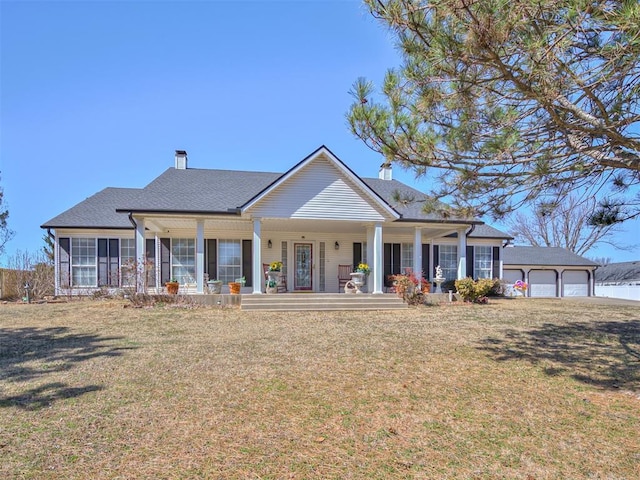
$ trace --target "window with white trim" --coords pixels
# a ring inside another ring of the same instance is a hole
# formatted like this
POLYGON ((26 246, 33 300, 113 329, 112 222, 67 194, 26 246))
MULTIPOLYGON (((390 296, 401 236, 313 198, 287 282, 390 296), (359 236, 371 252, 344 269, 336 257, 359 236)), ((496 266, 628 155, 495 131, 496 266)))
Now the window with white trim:
POLYGON ((218 245, 218 280, 221 280, 225 284, 232 282, 241 277, 242 267, 242 246, 240 240, 219 240, 218 245))
POLYGON ((171 270, 171 278, 176 280, 181 284, 196 282, 196 254, 195 239, 187 238, 177 238, 172 240, 171 245, 171 257, 172 261, 171 270))
POLYGON ((474 276, 476 279, 487 278, 492 278, 492 246, 474 246, 474 276))
POLYGON ((97 250, 95 238, 71 238, 71 262, 72 286, 77 287, 93 287, 97 286, 97 250))
POLYGON ((457 246, 455 245, 439 245, 439 253, 438 264, 442 269, 444 278, 449 281, 456 280, 457 278, 458 263, 457 246))
POLYGON ((409 271, 413 271, 413 243, 401 243, 401 272, 404 273, 409 271))
POLYGON ((136 260, 135 255, 136 247, 134 239, 125 238, 120 240, 120 256, 121 286, 125 287, 130 286, 135 286, 136 282, 136 270, 135 266, 136 260))

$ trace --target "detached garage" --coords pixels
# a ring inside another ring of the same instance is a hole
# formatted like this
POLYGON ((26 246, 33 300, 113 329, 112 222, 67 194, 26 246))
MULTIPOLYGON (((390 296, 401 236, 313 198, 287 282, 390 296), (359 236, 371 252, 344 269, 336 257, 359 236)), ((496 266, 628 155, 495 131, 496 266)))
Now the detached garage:
POLYGON ((517 280, 524 280, 529 286, 527 297, 557 297, 590 296, 594 295, 594 274, 597 264, 562 248, 556 247, 504 247, 503 252, 503 278, 508 286, 506 294, 511 294, 510 286, 517 280))
POLYGON ((557 297, 557 274, 555 270, 531 270, 529 273, 529 277, 528 281, 530 294, 531 297, 557 297))

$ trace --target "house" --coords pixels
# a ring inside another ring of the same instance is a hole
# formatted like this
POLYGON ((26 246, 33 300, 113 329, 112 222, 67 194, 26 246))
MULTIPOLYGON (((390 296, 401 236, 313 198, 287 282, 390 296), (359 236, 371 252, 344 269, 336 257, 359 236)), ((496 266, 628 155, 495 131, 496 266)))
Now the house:
POLYGON ((586 259, 566 249, 558 247, 510 246, 503 249, 503 279, 507 285, 513 285, 518 279, 528 283, 527 297, 551 297, 594 296, 594 272, 598 266, 595 262, 586 259))
POLYGON ((99 288, 133 288, 137 291, 162 292, 164 283, 175 278, 192 293, 205 293, 207 278, 221 280, 224 285, 242 277, 245 281, 242 293, 262 293, 264 289, 264 264, 281 260, 288 290, 292 292, 338 292, 338 265, 355 265, 364 261, 372 267, 367 286, 369 293, 384 293, 388 285, 387 276, 410 269, 423 272, 431 280, 436 265, 440 265, 447 281, 472 276, 477 278, 502 276, 503 246, 511 237, 475 219, 443 218, 422 212, 421 202, 427 198, 424 194, 392 178, 391 168, 384 164, 377 178, 361 178, 327 148, 322 146, 284 173, 190 168, 186 151, 175 151, 174 165, 143 188, 106 188, 43 224, 55 242, 56 291, 60 293, 85 294, 99 288), (394 200, 398 193, 403 197, 412 197, 414 201, 405 203, 394 200))
POLYGON ((640 261, 611 263, 607 265, 599 267, 596 271, 595 280, 595 291, 598 296, 610 297, 633 300, 640 300, 640 261))

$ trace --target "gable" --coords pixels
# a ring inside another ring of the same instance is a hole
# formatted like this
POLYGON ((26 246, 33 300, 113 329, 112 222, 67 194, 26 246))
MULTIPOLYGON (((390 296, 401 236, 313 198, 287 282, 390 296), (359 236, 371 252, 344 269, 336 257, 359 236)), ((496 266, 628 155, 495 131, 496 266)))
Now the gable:
POLYGON ((268 218, 321 219, 360 221, 382 221, 393 218, 392 214, 385 208, 381 201, 373 196, 354 179, 341 170, 336 163, 323 152, 306 163, 256 201, 247 207, 246 212, 256 217, 268 218))

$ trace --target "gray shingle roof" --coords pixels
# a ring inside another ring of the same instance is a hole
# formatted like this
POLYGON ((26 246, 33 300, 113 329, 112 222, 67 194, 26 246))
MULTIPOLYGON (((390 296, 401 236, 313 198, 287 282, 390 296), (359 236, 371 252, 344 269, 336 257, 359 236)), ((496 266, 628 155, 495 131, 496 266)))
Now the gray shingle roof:
POLYGON ((515 246, 513 247, 505 247, 503 250, 503 263, 506 268, 511 265, 551 266, 583 266, 588 267, 593 266, 597 266, 597 264, 566 249, 558 247, 515 246))
POLYGON ((138 196, 120 204, 118 208, 125 210, 145 211, 204 212, 227 212, 237 209, 283 174, 277 173, 204 169, 178 169, 170 168, 141 190, 138 196))
POLYGON ((596 270, 595 279, 598 282, 611 282, 634 281, 640 281, 640 261, 632 261, 630 262, 623 262, 613 263, 600 267, 596 270))
POLYGON ((133 228, 126 213, 117 213, 116 208, 124 202, 136 197, 140 193, 141 189, 108 187, 95 194, 53 218, 41 226, 41 228, 133 228))
MULTIPOLYGON (((169 168, 145 187, 141 189, 107 188, 43 224, 42 228, 70 227, 103 228, 132 228, 127 216, 127 211, 148 212, 176 212, 233 213, 283 175, 282 173, 207 169, 181 169, 169 168)), ((425 194, 396 180, 383 180, 376 178, 362 178, 363 182, 401 215, 403 220, 432 221, 444 221, 436 214, 424 214, 421 200, 428 198, 425 194), (403 197, 410 197, 416 200, 405 205, 393 200, 397 191, 403 197)), ((488 225, 478 225, 470 237, 479 238, 512 238, 488 225)), ((458 222, 470 221, 459 218, 452 218, 445 221, 458 222)))

